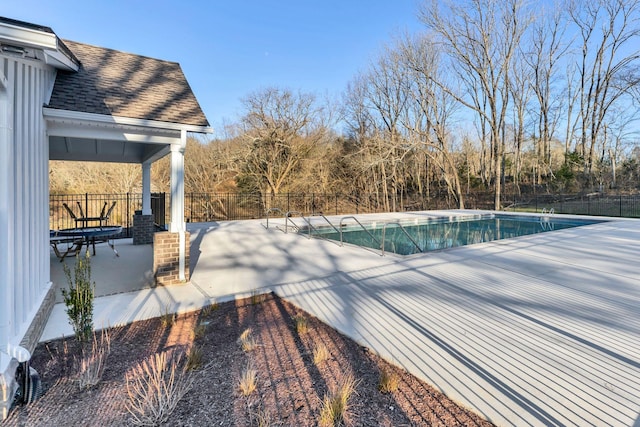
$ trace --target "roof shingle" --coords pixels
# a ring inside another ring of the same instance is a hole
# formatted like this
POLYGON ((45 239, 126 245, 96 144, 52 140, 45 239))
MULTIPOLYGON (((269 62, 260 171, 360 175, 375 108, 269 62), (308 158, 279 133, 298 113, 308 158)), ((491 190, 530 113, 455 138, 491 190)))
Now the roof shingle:
POLYGON ((73 111, 151 120, 208 127, 209 124, 178 63, 141 56, 105 48, 64 40, 66 45, 80 61, 81 65, 78 72, 58 72, 53 91, 48 107, 73 111))

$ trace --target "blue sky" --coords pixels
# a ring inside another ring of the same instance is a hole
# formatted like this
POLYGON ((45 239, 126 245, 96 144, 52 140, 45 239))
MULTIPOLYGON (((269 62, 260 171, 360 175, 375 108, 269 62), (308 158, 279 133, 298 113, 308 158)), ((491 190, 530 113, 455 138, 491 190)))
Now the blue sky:
POLYGON ((223 123, 236 121, 242 111, 240 99, 251 92, 270 86, 315 93, 320 96, 338 97, 359 70, 364 70, 385 44, 391 42, 394 36, 406 31, 415 32, 421 28, 417 15, 418 0, 213 0, 206 1, 78 0, 2 0, 0 15, 51 27, 59 37, 148 56, 179 62, 211 124, 220 132, 223 123))

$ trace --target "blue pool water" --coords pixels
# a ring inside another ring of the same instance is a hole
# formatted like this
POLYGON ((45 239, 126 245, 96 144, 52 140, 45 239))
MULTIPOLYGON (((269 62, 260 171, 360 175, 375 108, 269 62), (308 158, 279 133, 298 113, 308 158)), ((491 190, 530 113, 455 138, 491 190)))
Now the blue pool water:
POLYGON ((542 217, 502 215, 501 214, 470 217, 446 218, 429 219, 419 223, 402 223, 402 228, 392 223, 375 223, 363 224, 368 231, 352 222, 345 221, 341 235, 330 227, 313 229, 312 235, 343 242, 380 250, 384 240, 384 252, 392 252, 402 255, 412 254, 511 238, 569 228, 601 222, 596 220, 583 220, 565 219, 549 216, 542 217))

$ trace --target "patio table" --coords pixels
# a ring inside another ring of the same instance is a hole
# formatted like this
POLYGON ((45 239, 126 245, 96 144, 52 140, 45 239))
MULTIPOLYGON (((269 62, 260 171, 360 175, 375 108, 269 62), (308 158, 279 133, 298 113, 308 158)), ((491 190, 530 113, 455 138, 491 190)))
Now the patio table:
POLYGON ((95 246, 96 241, 106 241, 117 257, 120 257, 115 247, 115 241, 114 237, 122 232, 122 226, 105 226, 101 227, 79 227, 66 229, 55 231, 50 233, 50 242, 56 254, 62 262, 69 253, 77 254, 85 244, 88 251, 90 244, 93 248, 93 255, 96 255, 95 246), (60 252, 57 246, 58 243, 67 243, 69 245, 64 253, 60 252))

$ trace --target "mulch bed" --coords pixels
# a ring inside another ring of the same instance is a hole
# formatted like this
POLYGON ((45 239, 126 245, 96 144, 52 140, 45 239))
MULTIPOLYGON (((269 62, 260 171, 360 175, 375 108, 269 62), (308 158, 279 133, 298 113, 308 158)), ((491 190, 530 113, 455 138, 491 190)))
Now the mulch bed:
POLYGON ((317 426, 324 395, 347 373, 352 373, 357 381, 355 394, 351 397, 348 415, 344 424, 356 426, 491 426, 489 422, 456 404, 427 384, 382 359, 286 301, 270 294, 221 304, 209 312, 198 311, 178 316, 170 327, 160 317, 110 329, 111 350, 101 383, 89 389, 80 390, 76 378, 79 346, 73 338, 39 344, 33 356, 31 365, 39 371, 45 394, 34 403, 15 407, 3 424, 9 426, 117 426, 130 424, 131 416, 127 410, 127 393, 125 376, 133 367, 153 354, 167 350, 186 351, 194 345, 202 349, 204 357, 203 369, 192 371, 195 379, 194 386, 179 403, 165 425, 178 426, 317 426), (243 396, 238 387, 239 376, 249 363, 257 372, 257 390, 249 396, 243 396), (387 394, 377 390, 382 369, 395 373, 399 378, 398 389, 387 394), (240 334, 250 327, 258 345, 253 351, 244 352, 238 341, 240 334), (321 342, 329 351, 329 359, 317 364, 313 361, 313 351, 321 342), (308 332, 299 334, 293 320, 296 315, 307 318, 308 332), (196 337, 194 331, 198 325, 206 325, 206 334, 196 337))

